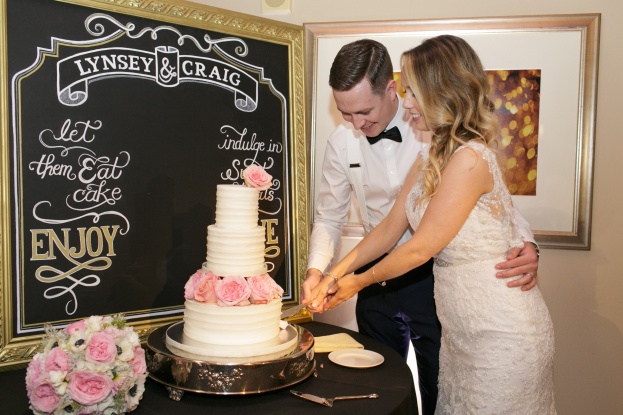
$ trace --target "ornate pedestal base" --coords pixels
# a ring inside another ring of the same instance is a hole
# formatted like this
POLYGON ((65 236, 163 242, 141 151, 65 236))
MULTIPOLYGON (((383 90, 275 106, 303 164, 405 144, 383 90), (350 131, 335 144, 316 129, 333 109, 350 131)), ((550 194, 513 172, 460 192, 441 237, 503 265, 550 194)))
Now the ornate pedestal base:
POLYGON ((313 346, 314 341, 312 333, 301 327, 292 324, 287 330, 292 330, 297 339, 293 350, 281 357, 256 357, 243 362, 238 358, 229 360, 223 357, 213 358, 185 353, 171 350, 166 343, 167 329, 173 329, 168 335, 177 336, 176 331, 183 330, 183 323, 174 323, 173 325, 161 327, 150 334, 147 341, 147 364, 150 378, 165 385, 172 400, 180 401, 185 391, 222 395, 235 395, 254 394, 281 389, 303 381, 315 372, 315 364, 313 346))
POLYGON ((183 390, 174 388, 169 386, 164 387, 166 388, 169 393, 169 398, 176 401, 180 401, 183 396, 184 392, 183 390))

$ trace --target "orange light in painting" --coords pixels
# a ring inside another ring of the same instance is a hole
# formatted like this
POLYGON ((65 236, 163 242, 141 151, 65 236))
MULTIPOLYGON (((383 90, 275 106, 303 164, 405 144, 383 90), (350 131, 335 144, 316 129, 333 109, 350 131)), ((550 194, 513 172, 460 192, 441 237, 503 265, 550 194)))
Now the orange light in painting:
MULTIPOLYGON (((487 71, 489 82, 491 86, 491 99, 494 104, 500 125, 500 135, 498 139, 498 153, 500 166, 507 186, 512 195, 536 195, 536 187, 538 152, 538 142, 541 71, 534 69, 524 69, 522 70, 503 70, 487 71)), ((400 73, 396 72, 394 78, 398 84, 398 94, 404 98, 404 89, 400 83, 400 73)))

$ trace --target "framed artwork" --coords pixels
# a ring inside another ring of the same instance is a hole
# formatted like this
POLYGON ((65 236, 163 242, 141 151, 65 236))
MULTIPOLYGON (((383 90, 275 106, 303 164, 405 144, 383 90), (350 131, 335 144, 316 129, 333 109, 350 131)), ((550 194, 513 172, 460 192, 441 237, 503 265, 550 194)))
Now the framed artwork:
POLYGON ((425 39, 442 34, 452 34, 465 38, 478 53, 488 73, 495 93, 494 100, 502 126, 501 143, 502 168, 515 204, 529 222, 541 248, 590 249, 591 214, 600 20, 600 14, 578 15, 561 15, 403 21, 312 23, 305 25, 308 82, 307 93, 312 99, 308 107, 309 133, 313 148, 312 177, 318 183, 326 141, 332 131, 342 120, 334 105, 328 79, 332 60, 342 46, 357 39, 370 38, 383 43, 389 50, 395 70, 399 71, 400 53, 416 46, 425 39))
POLYGON ((25 364, 36 351, 47 323, 56 329, 91 315, 122 314, 143 338, 154 328, 182 318, 185 282, 206 260, 206 227, 215 222, 216 184, 242 184, 241 171, 251 164, 261 165, 273 176, 272 187, 260 195, 260 222, 266 229, 266 261, 271 275, 284 290, 284 305, 298 304, 300 275, 304 275, 308 233, 308 167, 304 112, 303 28, 190 3, 172 1, 42 0, 4 0, 0 1, 2 82, 0 161, 0 276, 1 308, 0 369, 25 364))

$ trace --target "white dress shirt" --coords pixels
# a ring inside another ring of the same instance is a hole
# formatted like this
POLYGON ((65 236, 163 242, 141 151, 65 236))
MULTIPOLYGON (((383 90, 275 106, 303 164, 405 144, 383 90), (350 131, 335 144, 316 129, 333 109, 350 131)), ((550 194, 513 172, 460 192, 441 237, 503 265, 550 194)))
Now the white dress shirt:
MULTIPOLYGON (((402 100, 399 96, 399 104, 397 113, 386 129, 397 126, 403 138, 400 143, 387 139, 382 139, 372 146, 361 131, 355 130, 350 122, 341 124, 330 136, 325 151, 322 172, 311 238, 307 268, 314 268, 324 272, 329 269, 338 247, 343 227, 346 223, 351 203, 351 183, 347 150, 347 141, 350 135, 358 139, 361 152, 361 161, 362 177, 369 220, 372 228, 378 225, 387 215, 391 209, 414 162, 421 151, 428 148, 428 144, 422 140, 421 133, 412 126, 410 114, 402 106, 402 100)), ((523 240, 534 241, 529 225, 516 208, 515 215, 523 240)), ((413 232, 410 228, 402 237, 397 245, 402 244, 411 237, 413 232)))

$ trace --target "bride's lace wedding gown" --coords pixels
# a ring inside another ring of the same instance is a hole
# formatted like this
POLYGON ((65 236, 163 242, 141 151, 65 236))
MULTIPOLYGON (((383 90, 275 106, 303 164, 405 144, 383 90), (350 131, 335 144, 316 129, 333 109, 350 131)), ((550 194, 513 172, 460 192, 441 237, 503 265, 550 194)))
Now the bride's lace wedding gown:
MULTIPOLYGON (((436 414, 461 415, 467 414, 480 415, 546 415, 555 414, 552 373, 554 346, 554 335, 551 319, 538 287, 526 291, 506 286, 508 280, 495 278, 495 264, 503 262, 510 246, 523 246, 515 226, 511 198, 504 183, 493 152, 480 143, 470 142, 456 151, 475 151, 487 161, 494 181, 494 191, 481 197, 462 228, 450 243, 434 257, 435 298, 438 316, 442 326, 442 338, 440 356, 439 392, 436 414)), ((412 227, 416 229, 428 204, 417 203, 423 187, 420 179, 411 191, 406 203, 407 216, 412 227)))

